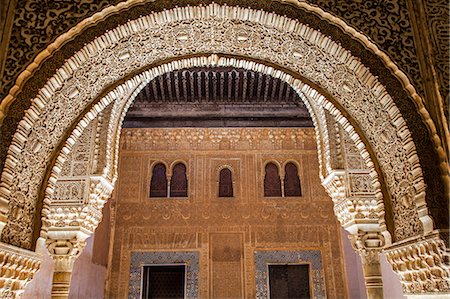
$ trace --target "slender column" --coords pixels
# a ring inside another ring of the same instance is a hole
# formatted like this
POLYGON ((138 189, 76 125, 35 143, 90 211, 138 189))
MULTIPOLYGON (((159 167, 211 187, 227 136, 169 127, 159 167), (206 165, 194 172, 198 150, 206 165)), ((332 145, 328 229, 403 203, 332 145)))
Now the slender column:
POLYGON ((171 180, 171 175, 168 175, 167 178, 167 196, 165 196, 169 198, 170 196, 171 180))
POLYGON ((359 253, 362 263, 367 295, 367 299, 383 299, 383 286, 380 262, 380 254, 384 243, 382 235, 377 233, 370 233, 358 232, 358 235, 351 235, 350 238, 353 248, 359 253))
POLYGON ((75 239, 69 240, 57 240, 47 239, 47 247, 54 262, 54 271, 52 285, 51 298, 56 299, 65 299, 69 297, 71 276, 73 268, 74 262, 81 252, 85 245, 85 241, 79 241, 75 239))

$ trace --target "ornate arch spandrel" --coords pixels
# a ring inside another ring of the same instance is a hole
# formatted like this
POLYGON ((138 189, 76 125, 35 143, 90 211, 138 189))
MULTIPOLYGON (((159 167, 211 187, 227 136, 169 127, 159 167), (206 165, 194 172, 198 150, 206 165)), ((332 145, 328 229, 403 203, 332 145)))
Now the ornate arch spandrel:
MULTIPOLYGON (((292 38, 295 40, 301 40, 292 46, 292 43, 287 41, 287 36, 285 31, 283 40, 280 40, 274 35, 276 31, 272 27, 268 32, 262 24, 250 27, 250 18, 260 18, 257 14, 253 15, 249 14, 248 21, 234 20, 227 20, 227 13, 232 18, 233 11, 239 11, 239 8, 232 8, 228 13, 228 10, 222 8, 224 15, 224 19, 220 20, 210 20, 207 22, 219 22, 214 28, 222 26, 228 28, 224 33, 224 39, 227 34, 246 34, 253 33, 249 37, 253 37, 254 40, 246 40, 238 46, 233 43, 229 45, 231 47, 227 50, 229 51, 246 53, 248 55, 254 55, 271 60, 286 63, 285 60, 290 59, 293 65, 297 65, 300 69, 304 68, 303 72, 309 73, 314 72, 310 65, 305 65, 305 59, 298 59, 298 55, 305 55, 306 58, 311 54, 314 48, 312 42, 308 39, 315 38, 315 35, 311 35, 313 31, 307 31, 303 37, 300 34, 302 28, 308 29, 303 25, 299 25, 298 32, 296 33, 290 33, 292 38), (282 49, 284 44, 287 47, 285 52, 279 53, 277 59, 277 52, 271 52, 266 50, 262 52, 257 48, 260 44, 257 39, 268 34, 275 44, 280 43, 282 45, 277 45, 276 50, 281 46, 282 49), (233 26, 237 26, 233 32, 233 26), (268 52, 272 53, 269 57, 268 52), (223 25, 219 25, 221 21, 223 25)), ((337 84, 347 86, 347 89, 334 91, 338 94, 340 92, 343 97, 347 96, 351 98, 352 102, 355 100, 354 93, 347 92, 350 88, 356 88, 357 82, 355 86, 348 86, 356 82, 346 81, 344 80, 351 80, 352 76, 356 79, 356 75, 353 72, 357 71, 365 74, 369 71, 358 62, 351 64, 353 70, 348 70, 341 61, 336 60, 337 65, 339 66, 336 75, 339 77, 335 78, 337 84), (339 82, 340 78, 346 82, 339 82)), ((133 46, 135 47, 140 44, 136 44, 131 39, 131 44, 127 44, 127 46, 122 48, 117 46, 113 49, 119 55, 114 61, 113 65, 118 66, 125 63, 129 66, 131 59, 137 63, 143 63, 143 61, 136 60, 139 54, 133 50, 133 46)), ((100 47, 100 43, 93 42, 95 43, 88 45, 85 52, 79 54, 81 55, 79 59, 73 59, 72 63, 78 62, 80 64, 86 63, 86 59, 94 54, 92 52, 95 46, 100 47)), ((84 90, 80 85, 77 89, 76 84, 72 84, 68 95, 75 98, 80 98, 87 95, 84 90)), ((187 39, 187 45, 183 40, 182 45, 179 42, 171 43, 167 44, 176 50, 178 46, 182 46, 181 52, 186 51, 186 46, 196 43, 192 37, 187 39)), ((104 75, 106 71, 102 66, 100 74, 96 74, 95 81, 99 86, 99 87, 107 83, 108 77, 104 75), (99 80, 99 75, 101 79, 99 80)), ((336 45, 331 42, 326 45, 325 50, 330 51, 331 57, 337 58, 333 52, 336 45)), ((219 47, 219 49, 225 50, 224 45, 206 45, 204 40, 199 49, 206 47, 219 47)), ((317 80, 322 79, 325 85, 330 84, 328 78, 324 78, 323 73, 317 73, 317 80)), ((342 51, 337 54, 344 55, 345 59, 349 60, 347 63, 354 60, 344 51, 342 51)), ((167 28, 169 34, 180 34, 178 33, 173 33, 180 29, 167 28)), ((119 33, 109 32, 110 39, 112 43, 113 37, 115 35, 121 36, 117 34, 119 33)), ((283 27, 288 25, 280 25, 278 30, 288 30, 287 28, 283 29, 283 27)), ((85 74, 86 78, 84 80, 89 82, 89 74, 85 74)), ((112 69, 109 73, 109 80, 114 72, 112 69)), ((106 59, 111 59, 110 53, 101 53, 110 57, 106 59)), ((147 27, 143 28, 141 23, 141 30, 144 29, 144 32, 148 31, 147 27)), ((170 15, 171 12, 165 12, 161 15, 170 15)), ((193 29, 194 34, 202 34, 194 29, 193 29)), ((324 55, 324 52, 317 52, 318 55, 324 55)), ((147 55, 145 59, 151 59, 151 56, 147 55)), ((332 64, 328 64, 328 68, 332 69, 332 64)), ((83 84, 83 80, 81 81, 78 80, 78 84, 83 84)), ((142 20, 147 20, 147 22, 152 22, 144 17, 142 20)), ((125 30, 126 27, 122 27, 118 32, 121 30, 125 30)), ((166 46, 163 51, 169 51, 166 46)), ((50 92, 54 87, 49 86, 50 92)), ((190 12, 195 14, 195 9, 190 12)), ((174 25, 183 27, 182 23, 179 25, 174 25)), ((80 72, 83 69, 77 68, 80 72)), ((65 117, 63 121, 68 121, 65 117)), ((366 76, 367 81, 369 77, 371 76, 366 76)), ((143 38, 142 34, 139 39, 143 38)), ((136 30, 140 30, 138 26, 136 30)), ((252 11, 246 10, 250 13, 252 11)), ((99 58, 97 54, 96 59, 99 58)), ((197 37, 201 40, 200 36, 197 37)), ((322 38, 326 38, 323 35, 322 38)), ((137 68, 137 65, 133 66, 137 68)), ((139 25, 139 23, 135 24, 139 25)))
MULTIPOLYGON (((443 224, 448 223, 447 215, 448 207, 445 196, 449 187, 448 164, 445 157, 446 153, 442 149, 437 138, 436 131, 432 122, 420 98, 416 93, 405 74, 400 71, 392 60, 365 36, 346 24, 343 20, 326 12, 320 8, 304 2, 295 1, 290 3, 311 15, 320 16, 320 19, 327 20, 327 23, 340 28, 352 39, 356 40, 361 44, 358 46, 364 45, 362 49, 367 50, 385 64, 387 72, 393 77, 403 84, 405 88, 400 88, 401 92, 392 93, 397 105, 406 119, 409 126, 413 123, 412 128, 413 135, 421 160, 421 165, 427 178, 428 190, 433 193, 427 197, 430 205, 429 209, 435 216, 436 221, 443 224), (417 106, 417 111, 413 113, 407 112, 404 100, 401 104, 398 98, 406 91, 417 106), (425 125, 418 123, 414 123, 413 114, 422 114, 424 120, 429 126, 431 138, 429 138, 430 143, 420 141, 429 139, 424 138, 426 130, 418 128, 425 125), (433 140, 436 141, 435 146, 437 152, 441 160, 439 168, 435 167, 435 161, 429 156, 430 150, 426 151, 425 149, 433 140), (443 174, 442 179, 445 185, 441 186, 437 183, 433 182, 437 174, 438 168, 443 174), (419 133, 422 137, 417 137, 419 133)), ((131 1, 123 2, 116 6, 111 6, 83 21, 75 27, 69 32, 60 37, 45 50, 37 56, 35 60, 20 77, 16 85, 11 90, 9 99, 13 101, 18 91, 22 90, 23 84, 30 75, 35 73, 34 70, 40 66, 42 62, 57 51, 69 40, 81 35, 86 28, 101 20, 105 20, 110 16, 132 8, 138 1, 131 1)), ((3 111, 0 115, 5 115, 6 108, 13 102, 4 101, 2 104, 3 111)), ((348 37, 339 34, 347 40, 343 45, 348 45, 348 37)), ((382 65, 381 69, 384 76, 380 76, 380 80, 386 75, 382 65)), ((355 55, 355 47, 351 47, 353 52, 355 55)))

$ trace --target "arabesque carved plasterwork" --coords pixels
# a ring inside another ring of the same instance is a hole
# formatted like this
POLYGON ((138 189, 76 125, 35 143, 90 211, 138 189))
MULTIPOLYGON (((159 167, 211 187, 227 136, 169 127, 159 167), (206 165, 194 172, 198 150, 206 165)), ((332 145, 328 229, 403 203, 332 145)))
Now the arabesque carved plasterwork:
POLYGON ((448 62, 450 59, 450 49, 449 38, 450 34, 449 13, 449 3, 445 0, 426 0, 425 3, 425 7, 431 42, 433 46, 433 54, 434 64, 440 83, 439 85, 442 96, 444 100, 444 111, 448 120, 449 114, 449 89, 450 67, 448 62))
POLYGON ((37 253, 22 249, 2 243, 0 243, 0 297, 6 299, 16 299, 21 298, 26 286, 32 279, 37 270, 39 269, 42 257, 37 253))
MULTIPOLYGON (((109 5, 114 5, 121 1, 114 0, 103 1, 81 0, 71 3, 60 1, 53 1, 44 6, 32 0, 30 1, 20 1, 16 8, 11 39, 6 58, 6 69, 1 85, 5 87, 0 91, 0 99, 12 85, 16 76, 31 60, 37 51, 44 49, 59 34, 66 31, 78 22, 109 5), (41 13, 46 18, 38 18, 41 13)), ((415 53, 412 29, 407 8, 406 1, 395 1, 391 0, 382 5, 376 1, 366 1, 364 6, 355 1, 338 1, 310 0, 306 2, 317 6, 341 18, 354 28, 363 32, 394 59, 398 61, 401 67, 415 82, 416 88, 422 89, 419 79, 419 69, 415 53), (386 32, 391 32, 387 36, 386 32)), ((433 12, 440 6, 436 5, 431 6, 429 16, 433 18, 433 12)), ((229 1, 225 1, 229 5, 242 4, 246 7, 245 3, 229 1)), ((297 1, 287 1, 295 4, 297 1)), ((430 25, 435 23, 430 20, 430 25)), ((177 6, 183 6, 182 2, 177 6)), ((262 2, 261 7, 266 5, 262 2)))
POLYGON ((199 128, 194 130, 190 129, 160 129, 151 131, 135 129, 126 131, 122 148, 126 150, 143 151, 156 150, 154 149, 180 150, 189 149, 193 147, 197 149, 210 150, 220 150, 220 142, 226 142, 230 145, 230 149, 248 149, 254 147, 260 147, 265 146, 261 143, 268 141, 268 145, 267 149, 278 150, 285 148, 284 143, 289 142, 296 149, 314 149, 316 144, 305 144, 305 140, 309 140, 314 135, 314 131, 299 130, 291 128, 248 128, 240 128, 236 129, 230 128, 199 128))
POLYGON ((420 294, 424 295, 435 292, 450 293, 450 262, 449 258, 450 254, 447 245, 436 235, 430 237, 411 244, 406 244, 386 250, 385 252, 387 259, 392 266, 394 271, 400 276, 402 282, 403 292, 406 294, 420 294))
POLYGON ((106 87, 132 71, 163 59, 201 52, 227 53, 260 59, 284 66, 306 77, 330 92, 356 121, 374 149, 392 196, 394 210, 402 210, 402 216, 395 219, 395 239, 400 240, 415 235, 422 230, 414 200, 419 204, 419 210, 424 208, 424 186, 414 145, 404 121, 389 95, 364 66, 343 49, 326 37, 302 24, 276 15, 244 9, 211 5, 206 7, 181 8, 145 17, 111 31, 89 44, 66 63, 33 102, 32 108, 26 115, 27 122, 33 124, 32 128, 23 121, 20 125, 14 141, 21 150, 16 152, 14 162, 9 156, 5 169, 2 184, 9 191, 0 195, 9 201, 11 211, 21 205, 17 198, 26 198, 22 206, 27 207, 27 216, 17 220, 11 215, 2 235, 2 240, 27 248, 31 246, 31 230, 25 227, 32 222, 37 194, 49 155, 61 140, 64 131, 93 99, 106 87), (15 231, 26 231, 21 241, 13 238, 15 231), (184 11, 178 15, 175 11, 184 11))

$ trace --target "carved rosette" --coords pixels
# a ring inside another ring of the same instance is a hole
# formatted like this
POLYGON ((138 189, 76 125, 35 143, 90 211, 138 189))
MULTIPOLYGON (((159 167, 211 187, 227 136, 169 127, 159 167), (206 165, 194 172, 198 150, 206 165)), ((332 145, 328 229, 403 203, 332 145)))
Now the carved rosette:
POLYGON ((1 273, 0 278, 0 298, 21 298, 23 292, 27 284, 29 283, 40 266, 41 260, 41 256, 34 252, 22 249, 2 243, 0 243, 0 269, 1 273))
POLYGON ((436 232, 421 240, 413 240, 406 244, 391 247, 385 250, 386 257, 391 264, 394 271, 400 276, 404 294, 412 295, 420 295, 438 293, 450 293, 450 255, 449 248, 439 235, 440 234, 436 232))

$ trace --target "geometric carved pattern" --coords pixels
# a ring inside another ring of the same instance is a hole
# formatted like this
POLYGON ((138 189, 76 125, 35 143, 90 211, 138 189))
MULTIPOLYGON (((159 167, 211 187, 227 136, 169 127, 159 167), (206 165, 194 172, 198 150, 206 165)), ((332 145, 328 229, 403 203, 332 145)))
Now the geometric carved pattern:
POLYGON ((53 195, 52 200, 52 204, 66 205, 77 204, 82 204, 86 198, 87 190, 87 179, 73 180, 69 180, 59 179, 56 183, 55 193, 53 195))
POLYGON ((185 283, 186 287, 185 299, 191 299, 198 298, 198 288, 199 266, 199 252, 190 251, 188 252, 131 252, 130 273, 128 299, 136 299, 141 298, 142 274, 143 266, 154 264, 161 265, 169 264, 171 265, 176 264, 185 265, 186 269, 185 283))
POLYGON ((322 263, 321 250, 303 250, 301 251, 255 251, 254 254, 256 288, 256 298, 261 299, 268 298, 268 265, 273 264, 310 264, 310 272, 312 284, 311 288, 312 298, 319 299, 326 298, 324 271, 322 263))
POLYGON ((348 178, 350 185, 349 187, 350 195, 354 196, 357 195, 372 195, 372 197, 374 193, 374 189, 372 183, 372 179, 370 175, 366 172, 364 173, 350 173, 348 174, 348 178))
POLYGON ((338 131, 339 129, 342 144, 345 154, 345 169, 359 169, 364 170, 368 169, 362 157, 360 152, 355 145, 355 144, 351 139, 348 133, 343 129, 341 125, 338 125, 338 131))

